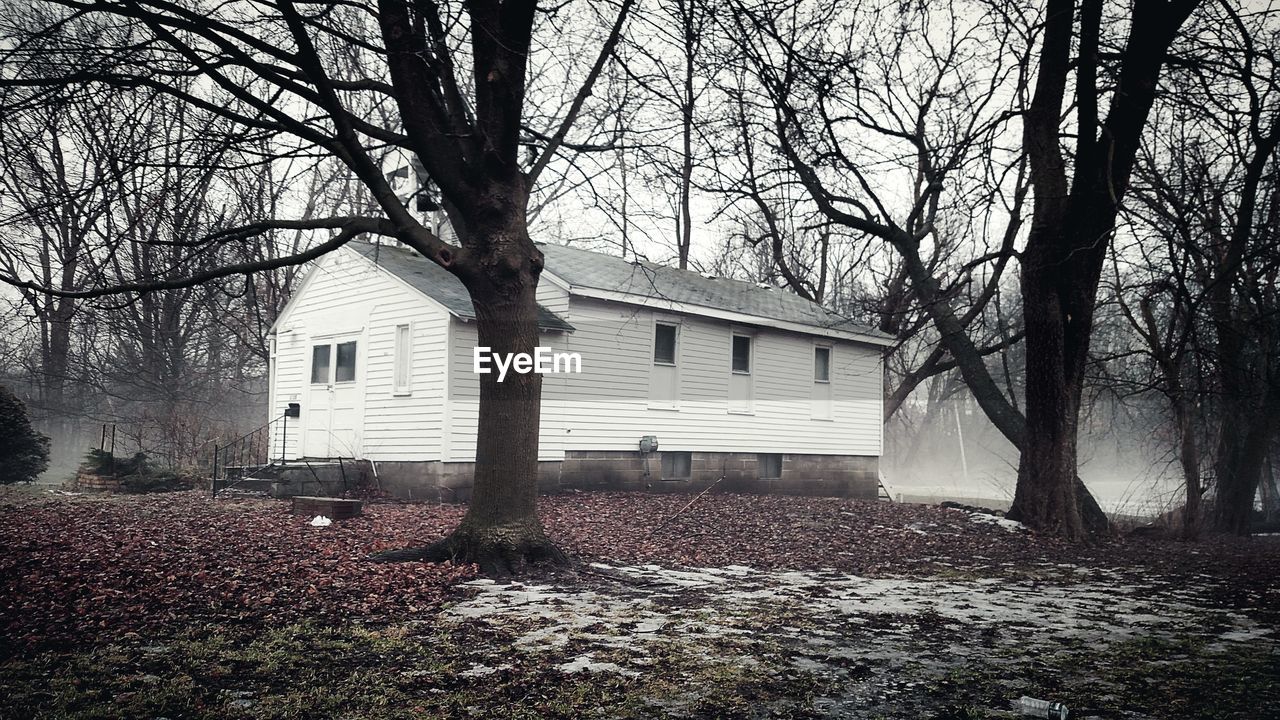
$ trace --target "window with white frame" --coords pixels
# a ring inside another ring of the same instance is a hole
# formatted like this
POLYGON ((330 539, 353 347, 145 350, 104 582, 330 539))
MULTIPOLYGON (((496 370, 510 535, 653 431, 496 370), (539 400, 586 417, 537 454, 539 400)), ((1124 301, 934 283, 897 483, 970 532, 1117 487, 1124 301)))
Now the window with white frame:
POLYGON ((354 382, 356 375, 356 353, 357 345, 355 341, 336 344, 335 353, 336 358, 334 374, 335 383, 354 382))
POLYGON ((357 341, 350 341, 337 343, 329 342, 312 345, 311 384, 319 384, 347 383, 356 381, 357 341))
POLYGON ((395 327, 393 372, 393 393, 406 395, 411 393, 412 363, 412 329, 411 324, 400 324, 395 327))
POLYGON ((747 335, 734 334, 732 337, 732 372, 737 373, 750 374, 751 370, 752 338, 747 335))
POLYGON ((730 351, 730 370, 727 409, 729 413, 751 413, 753 409, 753 386, 752 369, 754 345, 754 337, 744 332, 732 332, 731 336, 730 351))
POLYGON ((655 320, 653 324, 652 363, 650 370, 649 407, 654 409, 673 410, 678 409, 679 389, 679 374, 680 324, 673 320, 655 320))
POLYGON ((831 380, 833 351, 831 346, 819 344, 814 346, 813 375, 813 386, 811 396, 811 415, 813 419, 826 420, 832 419, 832 385, 831 380))
POLYGON ((821 383, 830 383, 831 348, 826 346, 816 346, 814 350, 814 381, 821 383))
POLYGON ((330 380, 331 363, 330 361, 331 345, 327 344, 313 346, 313 351, 311 371, 311 384, 328 384, 330 380))
POLYGON ((678 325, 666 322, 655 322, 654 341, 654 364, 676 365, 676 348, 678 329, 678 325))

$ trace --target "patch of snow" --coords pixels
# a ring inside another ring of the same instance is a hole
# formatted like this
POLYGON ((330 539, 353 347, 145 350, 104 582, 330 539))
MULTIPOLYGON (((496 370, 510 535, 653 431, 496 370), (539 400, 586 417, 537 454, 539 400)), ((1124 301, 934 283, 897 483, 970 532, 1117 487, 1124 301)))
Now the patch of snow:
POLYGON ((1219 635, 1218 640, 1225 642, 1248 642, 1267 637, 1273 634, 1272 629, 1261 626, 1255 624, 1251 627, 1243 627, 1228 631, 1219 635))
POLYGON ((612 672, 628 677, 637 677, 641 674, 636 671, 623 668, 615 663, 609 662, 593 662, 591 652, 577 657, 572 661, 558 665, 558 669, 567 674, 573 674, 585 671, 591 673, 612 672))
POLYGON ((491 675, 502 670, 510 669, 512 666, 509 664, 504 664, 493 667, 487 666, 482 664, 476 663, 466 670, 460 672, 459 675, 465 677, 481 677, 491 675))
POLYGON ((332 523, 332 519, 322 515, 317 515, 311 520, 309 524, 314 527, 329 527, 332 523))
POLYGON ((869 578, 831 570, 811 572, 757 570, 742 566, 711 568, 596 564, 610 579, 582 585, 524 585, 478 580, 466 584, 476 594, 445 609, 435 622, 475 622, 503 628, 520 628, 513 649, 530 655, 547 654, 547 663, 566 673, 609 672, 629 676, 667 671, 673 651, 701 663, 750 665, 757 653, 776 653, 782 646, 796 668, 844 681, 848 702, 873 702, 908 665, 924 675, 947 673, 958 665, 998 655, 993 647, 1070 647, 1079 642, 1098 647, 1133 638, 1172 637, 1220 626, 1223 630, 1214 640, 1226 649, 1239 642, 1277 643, 1276 635, 1239 612, 1212 606, 1194 592, 1205 587, 1195 583, 1176 593, 1165 587, 1126 581, 1103 568, 1089 568, 1089 580, 1081 578, 1076 567, 1049 564, 1058 581, 984 578, 970 581, 899 577, 869 578), (597 662, 592 653, 607 653, 616 662, 597 662), (572 646, 569 663, 560 653, 572 646))
POLYGON ((970 514, 970 520, 975 523, 995 525, 1001 527, 1010 532, 1027 531, 1028 529, 1025 525, 1020 522, 987 513, 974 512, 970 514))

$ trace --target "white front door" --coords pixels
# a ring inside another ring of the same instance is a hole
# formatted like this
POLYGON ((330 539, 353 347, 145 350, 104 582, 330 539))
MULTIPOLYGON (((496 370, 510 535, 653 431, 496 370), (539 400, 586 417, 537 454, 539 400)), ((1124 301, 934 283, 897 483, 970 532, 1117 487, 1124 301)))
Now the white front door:
POLYGON ((356 336, 314 340, 311 347, 310 384, 303 412, 305 425, 304 455, 308 457, 355 457, 359 455, 362 364, 359 359, 359 342, 356 336))

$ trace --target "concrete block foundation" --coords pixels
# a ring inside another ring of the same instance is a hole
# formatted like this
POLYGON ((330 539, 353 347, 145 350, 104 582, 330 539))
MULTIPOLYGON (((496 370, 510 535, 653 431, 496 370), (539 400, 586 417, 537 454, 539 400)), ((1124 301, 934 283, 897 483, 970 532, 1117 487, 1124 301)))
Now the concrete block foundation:
MULTIPOLYGON (((878 495, 878 456, 786 454, 766 460, 756 453, 689 452, 687 477, 663 477, 663 451, 643 456, 638 451, 566 451, 564 460, 539 462, 539 492, 546 494, 576 490, 672 492, 677 493, 699 492, 723 477, 715 491, 875 499, 878 495), (781 466, 777 477, 763 477, 771 468, 781 466)), ((469 499, 475 464, 431 461, 417 462, 373 461, 376 484, 389 495, 408 500, 438 502, 464 502, 469 499)), ((685 467, 684 462, 673 462, 673 467, 685 467)))

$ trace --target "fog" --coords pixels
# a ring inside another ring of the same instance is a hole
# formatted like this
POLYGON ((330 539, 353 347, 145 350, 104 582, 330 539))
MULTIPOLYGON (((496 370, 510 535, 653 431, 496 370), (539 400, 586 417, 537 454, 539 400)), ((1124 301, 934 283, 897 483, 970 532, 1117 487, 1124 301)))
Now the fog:
MULTIPOLYGON (((1012 501, 1016 482, 1018 452, 995 428, 968 395, 962 393, 955 399, 938 403, 931 409, 905 406, 902 416, 894 416, 885 427, 885 448, 882 460, 882 482, 894 500, 935 503, 946 499, 1005 510, 1012 501)), ((1182 482, 1170 448, 1161 446, 1159 438, 1107 422, 1082 423, 1079 452, 1079 474, 1105 511, 1114 515, 1151 517, 1181 505, 1182 482)))

